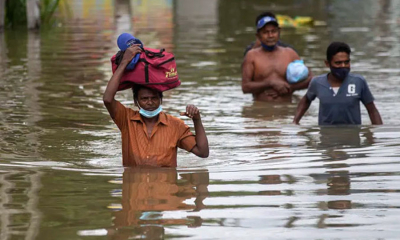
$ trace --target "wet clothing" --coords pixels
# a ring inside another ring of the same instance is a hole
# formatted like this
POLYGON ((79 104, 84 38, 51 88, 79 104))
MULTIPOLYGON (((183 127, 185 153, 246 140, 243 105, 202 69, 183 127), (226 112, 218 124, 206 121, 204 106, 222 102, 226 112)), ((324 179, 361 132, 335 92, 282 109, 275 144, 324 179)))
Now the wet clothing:
POLYGON ((361 123, 360 101, 365 105, 374 101, 374 98, 369 88, 365 79, 359 75, 350 73, 344 81, 336 94, 328 81, 328 74, 321 75, 313 78, 310 83, 308 90, 306 94, 308 100, 313 101, 316 97, 320 100, 319 111, 319 125, 336 125, 340 124, 349 125, 360 125, 361 123))
MULTIPOLYGON (((278 41, 277 45, 283 47, 288 47, 292 49, 296 52, 297 52, 294 48, 294 47, 288 44, 284 43, 280 41, 278 41)), ((247 46, 244 53, 244 57, 246 55, 248 51, 250 51, 253 47, 255 43, 256 42, 253 42, 247 46)))
POLYGON ((195 137, 188 126, 181 120, 163 112, 159 113, 159 119, 152 130, 151 136, 148 137, 147 128, 139 112, 124 106, 119 102, 117 102, 117 109, 115 118, 113 120, 121 131, 123 166, 135 166, 144 165, 164 167, 177 167, 177 147, 191 151, 196 144, 195 137))

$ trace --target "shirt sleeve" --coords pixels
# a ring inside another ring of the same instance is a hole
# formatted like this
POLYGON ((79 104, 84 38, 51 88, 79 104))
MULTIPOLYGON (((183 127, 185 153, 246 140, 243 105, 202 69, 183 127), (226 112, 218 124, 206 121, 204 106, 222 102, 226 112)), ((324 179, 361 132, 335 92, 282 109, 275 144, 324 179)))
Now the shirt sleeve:
POLYGON ((114 122, 118 127, 122 132, 122 129, 126 128, 127 124, 127 120, 128 110, 125 106, 118 101, 115 102, 117 102, 116 105, 117 111, 116 109, 116 114, 113 120, 114 122))
POLYGON ((182 121, 182 124, 180 124, 180 134, 181 132, 178 142, 178 147, 182 149, 184 149, 189 152, 196 146, 196 142, 194 134, 190 131, 190 127, 185 124, 182 121))
POLYGON ((361 94, 361 100, 364 105, 368 104, 374 101, 374 98, 372 94, 366 81, 364 79, 363 84, 363 86, 361 94))
POLYGON ((311 81, 308 89, 306 95, 309 101, 313 101, 317 96, 317 84, 315 79, 314 77, 311 81))

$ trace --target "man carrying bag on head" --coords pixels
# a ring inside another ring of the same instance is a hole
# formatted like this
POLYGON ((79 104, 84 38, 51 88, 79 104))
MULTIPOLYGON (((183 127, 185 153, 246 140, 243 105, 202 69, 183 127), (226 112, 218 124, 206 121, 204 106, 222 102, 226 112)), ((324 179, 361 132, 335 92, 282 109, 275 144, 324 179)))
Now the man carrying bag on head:
MULTIPOLYGON (((193 105, 187 105, 186 110, 181 116, 187 116, 193 120, 196 136, 191 132, 189 127, 181 120, 163 112, 162 107, 162 91, 156 90, 152 84, 137 85, 132 80, 134 104, 140 109, 137 111, 126 107, 114 98, 122 83, 121 79, 129 73, 127 67, 137 55, 142 53, 143 49, 139 44, 133 44, 126 49, 120 62, 109 82, 103 96, 103 101, 111 117, 121 131, 123 164, 125 166, 144 166, 177 167, 177 147, 181 148, 193 153, 197 156, 207 158, 209 154, 209 150, 208 141, 202 123, 199 109, 193 105)), ((143 79, 135 79, 138 81, 143 81, 143 79)))

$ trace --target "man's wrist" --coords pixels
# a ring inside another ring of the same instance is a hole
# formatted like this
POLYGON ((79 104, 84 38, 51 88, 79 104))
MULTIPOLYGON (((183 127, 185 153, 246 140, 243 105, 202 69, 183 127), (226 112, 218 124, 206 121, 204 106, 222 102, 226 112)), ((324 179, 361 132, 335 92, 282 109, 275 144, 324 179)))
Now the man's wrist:
POLYGON ((193 117, 193 121, 194 123, 197 122, 201 122, 201 117, 197 118, 199 119, 194 119, 193 117))

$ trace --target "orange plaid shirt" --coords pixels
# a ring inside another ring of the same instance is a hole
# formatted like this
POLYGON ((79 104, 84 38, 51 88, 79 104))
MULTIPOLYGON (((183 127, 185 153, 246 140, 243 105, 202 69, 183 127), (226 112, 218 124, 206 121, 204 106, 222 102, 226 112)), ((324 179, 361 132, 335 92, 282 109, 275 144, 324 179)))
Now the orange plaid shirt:
POLYGON ((158 121, 152 130, 151 136, 148 136, 146 125, 138 111, 126 107, 117 101, 117 109, 115 118, 113 120, 120 130, 122 139, 122 154, 124 166, 139 166, 143 165, 165 167, 177 167, 177 147, 191 151, 196 144, 195 137, 188 126, 181 120, 163 112, 160 113, 158 121))

